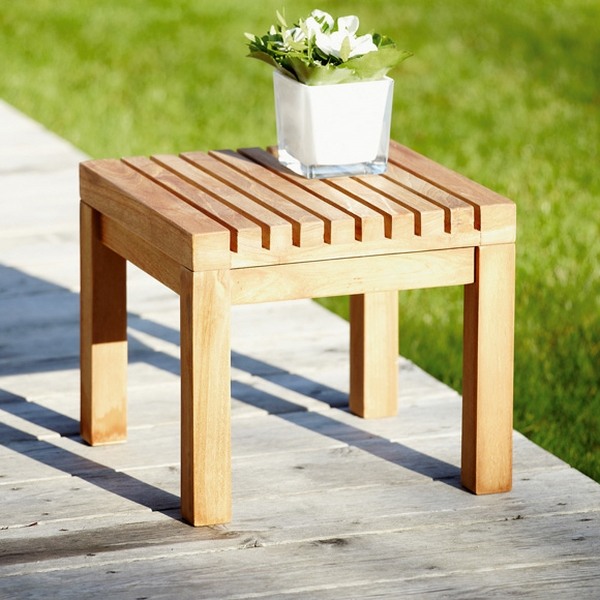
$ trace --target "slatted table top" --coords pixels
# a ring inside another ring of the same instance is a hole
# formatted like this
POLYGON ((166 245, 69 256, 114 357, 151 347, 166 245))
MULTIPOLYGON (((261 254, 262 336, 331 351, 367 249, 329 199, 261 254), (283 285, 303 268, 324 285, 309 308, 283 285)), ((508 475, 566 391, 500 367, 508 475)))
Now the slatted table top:
POLYGON ((86 161, 81 166, 81 199, 97 210, 110 222, 114 221, 172 259, 194 270, 264 265, 511 242, 515 240, 515 206, 513 202, 474 182, 393 141, 386 174, 318 180, 301 177, 281 166, 273 153, 258 148, 163 155, 86 161))

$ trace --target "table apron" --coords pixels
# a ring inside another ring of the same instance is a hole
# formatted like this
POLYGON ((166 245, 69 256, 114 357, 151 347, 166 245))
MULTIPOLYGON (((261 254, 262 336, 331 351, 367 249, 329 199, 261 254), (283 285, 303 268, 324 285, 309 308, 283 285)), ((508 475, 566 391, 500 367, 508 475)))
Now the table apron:
POLYGON ((181 264, 150 243, 130 231, 117 221, 102 214, 101 227, 101 239, 102 243, 119 255, 138 267, 180 295, 181 283, 181 264))
POLYGON ((244 304, 296 299, 358 294, 378 291, 412 289, 470 284, 475 280, 475 247, 463 248, 329 260, 302 263, 235 269, 231 271, 231 288, 232 304, 244 304))

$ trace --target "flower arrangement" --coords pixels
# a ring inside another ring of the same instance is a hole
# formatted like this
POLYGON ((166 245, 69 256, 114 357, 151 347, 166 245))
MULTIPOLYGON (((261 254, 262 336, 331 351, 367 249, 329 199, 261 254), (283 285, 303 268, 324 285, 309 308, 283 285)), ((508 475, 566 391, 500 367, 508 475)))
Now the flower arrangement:
POLYGON ((359 18, 353 15, 339 17, 336 21, 329 13, 319 10, 313 10, 307 18, 301 19, 290 28, 287 24, 285 18, 277 11, 278 24, 271 26, 267 34, 261 37, 246 32, 250 52, 249 56, 266 62, 293 79, 308 85, 336 84, 360 81, 370 81, 382 79, 388 71, 413 54, 409 51, 399 50, 390 38, 376 33, 358 36, 359 18))

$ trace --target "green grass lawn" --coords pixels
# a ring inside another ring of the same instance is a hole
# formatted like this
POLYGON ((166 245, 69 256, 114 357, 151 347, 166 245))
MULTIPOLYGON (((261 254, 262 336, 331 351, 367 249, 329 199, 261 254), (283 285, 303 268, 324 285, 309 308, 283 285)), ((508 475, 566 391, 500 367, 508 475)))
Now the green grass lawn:
MULTIPOLYGON (((515 428, 600 482, 600 168, 600 3, 596 0, 420 0, 323 1, 317 6, 336 14, 359 14, 363 27, 386 33, 415 54, 393 74, 396 81, 392 137, 515 200, 518 206, 518 242, 515 399, 515 428)), ((0 4, 0 96, 95 157, 272 144, 275 140, 270 68, 245 58, 244 31, 263 33, 274 19, 275 9, 285 8, 290 21, 316 7, 312 2, 209 0, 23 0, 0 4)), ((400 351, 434 375, 460 390, 462 292, 452 289, 400 293, 401 335, 400 351)), ((347 304, 344 298, 322 301, 330 308, 345 315, 347 304)))

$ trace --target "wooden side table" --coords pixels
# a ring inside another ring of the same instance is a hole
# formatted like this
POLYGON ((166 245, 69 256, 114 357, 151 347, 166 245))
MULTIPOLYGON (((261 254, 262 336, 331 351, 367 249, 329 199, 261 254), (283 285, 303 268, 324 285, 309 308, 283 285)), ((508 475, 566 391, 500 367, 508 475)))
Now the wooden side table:
POLYGON ((180 295, 181 331, 181 497, 183 518, 193 525, 224 523, 231 519, 230 362, 230 308, 232 304, 349 294, 351 298, 350 410, 366 419, 397 414, 397 290, 450 285, 465 285, 462 453, 462 484, 476 494, 508 491, 512 481, 512 414, 516 211, 514 203, 396 143, 391 144, 389 169, 385 175, 310 181, 283 169, 270 152, 258 149, 89 161, 81 164, 81 435, 92 446, 126 439, 126 261, 131 261, 180 295))

